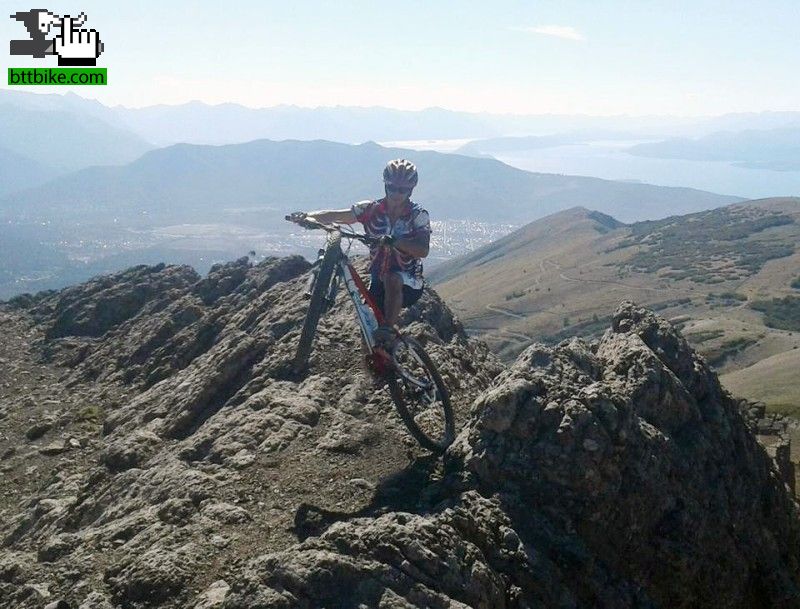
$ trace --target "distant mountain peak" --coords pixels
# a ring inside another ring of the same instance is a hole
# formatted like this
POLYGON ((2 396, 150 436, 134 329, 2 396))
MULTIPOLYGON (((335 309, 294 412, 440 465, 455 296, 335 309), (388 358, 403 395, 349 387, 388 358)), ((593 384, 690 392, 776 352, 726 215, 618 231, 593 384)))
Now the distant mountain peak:
POLYGON ((534 223, 552 222, 563 219, 572 220, 589 220, 611 230, 626 226, 626 223, 620 221, 608 214, 581 206, 575 206, 560 212, 555 213, 535 221, 534 223))

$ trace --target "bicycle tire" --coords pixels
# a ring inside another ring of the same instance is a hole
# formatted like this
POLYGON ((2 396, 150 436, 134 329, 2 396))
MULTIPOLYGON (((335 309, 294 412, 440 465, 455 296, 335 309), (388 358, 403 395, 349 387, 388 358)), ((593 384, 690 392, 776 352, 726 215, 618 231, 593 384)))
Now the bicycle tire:
POLYGON ((306 368, 311 351, 313 340, 319 320, 327 305, 326 299, 335 266, 341 255, 341 235, 336 234, 330 237, 321 263, 309 303, 308 309, 301 333, 292 367, 294 373, 299 373, 306 368))
POLYGON ((444 430, 441 437, 431 437, 430 433, 421 428, 407 406, 408 397, 404 389, 406 381, 395 372, 389 376, 387 380, 391 397, 402 420, 411 434, 421 446, 437 454, 443 453, 455 438, 455 426, 453 413, 447 389, 436 367, 422 346, 411 337, 401 336, 397 341, 403 341, 419 358, 435 387, 439 399, 437 408, 441 409, 444 420, 444 430))

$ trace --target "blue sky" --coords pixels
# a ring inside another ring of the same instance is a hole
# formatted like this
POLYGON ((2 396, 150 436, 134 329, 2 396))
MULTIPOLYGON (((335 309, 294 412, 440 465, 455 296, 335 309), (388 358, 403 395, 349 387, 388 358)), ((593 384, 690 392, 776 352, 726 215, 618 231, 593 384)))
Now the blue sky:
MULTIPOLYGON (((98 65, 109 67, 109 87, 74 88, 73 92, 111 104, 134 106, 202 100, 210 103, 235 102, 255 107, 285 103, 305 106, 378 105, 407 109, 439 106, 457 110, 524 113, 641 114, 706 115, 739 111, 800 110, 800 0, 742 1, 497 1, 365 1, 195 2, 175 1, 123 3, 93 0, 38 2, 35 6, 63 14, 88 13, 87 27, 97 28, 107 48, 98 65)), ((27 37, 23 26, 6 15, 34 6, 2 0, 4 18, 0 20, 0 33, 5 40, 27 37)), ((39 60, 12 57, 6 53, 7 66, 55 65, 55 59, 39 60)))

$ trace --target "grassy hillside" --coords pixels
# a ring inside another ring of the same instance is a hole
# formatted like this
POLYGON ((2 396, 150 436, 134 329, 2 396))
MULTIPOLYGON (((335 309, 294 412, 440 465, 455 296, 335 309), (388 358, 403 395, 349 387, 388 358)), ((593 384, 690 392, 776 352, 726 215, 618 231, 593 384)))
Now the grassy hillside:
POLYGON ((734 394, 767 403, 774 409, 791 414, 796 417, 800 417, 800 388, 798 388, 798 371, 800 371, 800 347, 768 357, 748 367, 725 374, 721 378, 723 385, 734 394))
POLYGON ((509 360, 533 341, 554 342, 575 334, 589 335, 602 331, 608 322, 605 316, 623 299, 631 299, 659 310, 679 323, 690 340, 722 373, 739 370, 800 345, 797 323, 799 298, 793 285, 800 263, 800 198, 766 199, 661 221, 619 225, 579 207, 532 223, 464 257, 447 262, 430 273, 430 279, 473 334, 482 334, 499 354, 509 360))

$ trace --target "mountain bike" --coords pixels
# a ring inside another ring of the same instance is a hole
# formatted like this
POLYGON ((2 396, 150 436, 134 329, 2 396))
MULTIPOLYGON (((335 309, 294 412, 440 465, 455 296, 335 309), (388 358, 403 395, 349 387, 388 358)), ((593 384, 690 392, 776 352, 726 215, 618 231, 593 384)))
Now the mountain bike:
POLYGON ((292 214, 285 219, 308 229, 321 229, 328 233, 326 247, 319 250, 317 259, 314 263, 304 293, 310 301, 292 367, 296 375, 306 369, 318 323, 322 315, 333 306, 340 283, 344 285, 354 305, 358 324, 366 347, 368 364, 378 377, 385 380, 400 417, 413 437, 424 447, 440 454, 451 444, 455 436, 453 413, 447 389, 430 357, 414 338, 399 331, 390 345, 376 344, 373 335, 374 330, 385 323, 384 316, 347 255, 354 240, 369 246, 379 244, 377 239, 345 229, 336 224, 328 225, 306 218, 301 214, 292 214), (342 250, 342 239, 348 240, 347 251, 342 250))

